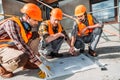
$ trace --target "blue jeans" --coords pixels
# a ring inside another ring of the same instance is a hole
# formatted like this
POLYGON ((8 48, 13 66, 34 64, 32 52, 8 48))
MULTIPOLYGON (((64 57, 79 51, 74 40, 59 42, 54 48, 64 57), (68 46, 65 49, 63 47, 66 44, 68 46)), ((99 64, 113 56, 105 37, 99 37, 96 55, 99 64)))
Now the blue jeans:
POLYGON ((40 43, 41 45, 43 42, 43 47, 40 45, 39 48, 40 46, 39 50, 40 49, 39 51, 44 54, 49 55, 51 52, 58 53, 59 50, 64 40, 64 38, 62 37, 61 37, 57 38, 58 39, 51 41, 53 42, 47 43, 44 42, 44 41, 40 43))
POLYGON ((91 50, 95 50, 98 43, 101 35, 102 33, 102 28, 95 28, 93 31, 93 32, 86 36, 81 37, 77 36, 76 38, 75 45, 74 43, 75 48, 84 50, 85 48, 85 43, 89 43, 89 47, 91 50))

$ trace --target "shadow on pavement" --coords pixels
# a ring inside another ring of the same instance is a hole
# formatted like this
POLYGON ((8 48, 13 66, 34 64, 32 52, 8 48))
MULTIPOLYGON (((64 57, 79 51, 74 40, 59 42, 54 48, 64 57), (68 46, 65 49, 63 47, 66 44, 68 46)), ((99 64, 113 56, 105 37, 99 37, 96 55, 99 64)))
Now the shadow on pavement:
POLYGON ((99 54, 98 58, 99 56, 99 59, 107 59, 120 58, 120 54, 117 53, 120 53, 120 46, 108 46, 110 47, 105 47, 97 48, 97 53, 99 54), (105 54, 106 55, 104 55, 101 54, 105 54), (101 56, 99 55, 103 55, 102 56, 101 56))
MULTIPOLYGON (((18 76, 31 77, 35 77, 35 80, 44 80, 40 78, 39 77, 37 73, 39 72, 39 69, 35 69, 31 70, 28 69, 24 70, 23 71, 21 70, 15 72, 15 76, 13 78, 19 77, 18 76)), ((49 80, 64 80, 74 75, 75 74, 71 74, 69 75, 68 75, 57 77, 49 80)), ((16 80, 17 79, 15 79, 15 80, 16 80)))
POLYGON ((22 76, 20 75, 29 76, 27 77, 31 76, 36 77, 40 79, 37 73, 39 72, 39 69, 35 69, 31 70, 29 69, 25 69, 27 70, 20 70, 15 72, 15 76, 20 76, 18 75, 22 76))
POLYGON ((120 53, 120 46, 109 46, 105 47, 101 47, 96 49, 97 53, 100 54, 113 53, 120 53))

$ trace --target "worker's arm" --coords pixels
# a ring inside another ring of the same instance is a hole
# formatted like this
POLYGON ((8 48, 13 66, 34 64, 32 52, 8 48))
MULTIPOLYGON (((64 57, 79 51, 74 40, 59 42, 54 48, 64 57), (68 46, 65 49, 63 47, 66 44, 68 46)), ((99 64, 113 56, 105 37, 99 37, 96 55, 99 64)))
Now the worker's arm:
POLYGON ((64 37, 66 36, 62 33, 58 33, 50 35, 45 39, 47 43, 48 43, 60 37, 64 37))
POLYGON ((92 17, 93 20, 92 20, 94 24, 95 25, 89 26, 87 26, 88 29, 92 29, 100 27, 103 27, 103 23, 99 21, 93 16, 92 17))
POLYGON ((87 29, 89 29, 100 28, 101 27, 102 28, 103 27, 102 24, 98 23, 95 24, 91 26, 88 26, 87 29))
POLYGON ((87 27, 83 29, 81 33, 84 34, 84 32, 88 29, 101 28, 103 27, 103 23, 99 21, 94 17, 92 15, 93 19, 94 25, 90 26, 87 26, 87 27))
POLYGON ((48 31, 48 27, 46 23, 45 22, 41 23, 41 24, 39 28, 39 31, 38 32, 40 36, 44 38, 45 42, 48 43, 60 37, 64 37, 66 36, 62 33, 57 33, 50 35, 48 31))
POLYGON ((100 28, 104 27, 99 23, 97 23, 91 26, 88 26, 81 31, 81 34, 84 35, 84 32, 88 29, 100 28))
POLYGON ((52 75, 50 71, 51 70, 47 70, 49 69, 45 66, 47 65, 44 65, 37 55, 34 54, 33 51, 30 50, 29 46, 27 46, 25 42, 23 40, 20 34, 20 29, 17 23, 14 22, 10 20, 8 20, 5 25, 4 28, 4 29, 8 34, 15 44, 15 46, 17 46, 20 51, 23 51, 23 53, 28 54, 31 62, 32 62, 38 66, 41 70, 41 71, 45 72, 46 77, 48 77, 52 75))
POLYGON ((70 39, 68 35, 64 29, 63 29, 62 33, 65 35, 65 39, 67 43, 69 46, 70 47, 71 46, 70 43, 71 45, 70 39))
POLYGON ((7 33, 13 41, 15 45, 18 49, 19 50, 23 52, 24 53, 28 54, 30 58, 31 63, 32 62, 36 62, 38 60, 39 61, 35 56, 34 52, 33 52, 30 48, 25 42, 22 37, 20 33, 20 28, 18 24, 11 20, 8 20, 5 24, 4 31, 5 29, 7 33))
POLYGON ((78 29, 77 31, 78 27, 77 29, 77 25, 74 21, 74 23, 71 35, 71 42, 70 46, 71 46, 69 50, 72 55, 76 55, 75 52, 74 44, 75 44, 77 33, 78 29))

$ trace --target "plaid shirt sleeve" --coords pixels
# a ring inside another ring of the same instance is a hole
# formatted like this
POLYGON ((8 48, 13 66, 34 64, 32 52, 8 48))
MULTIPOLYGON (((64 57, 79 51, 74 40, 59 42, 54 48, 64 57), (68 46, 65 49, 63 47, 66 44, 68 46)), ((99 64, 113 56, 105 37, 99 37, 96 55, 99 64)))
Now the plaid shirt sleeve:
POLYGON ((34 62, 39 61, 39 58, 38 60, 34 53, 30 48, 24 41, 21 36, 20 32, 20 28, 18 24, 11 20, 8 20, 5 24, 4 29, 10 37, 14 42, 14 43, 18 49, 29 55, 30 61, 34 63, 34 62))
POLYGON ((48 25, 44 22, 42 22, 39 28, 39 32, 38 30, 39 35, 45 39, 46 38, 49 36, 48 27, 48 25))

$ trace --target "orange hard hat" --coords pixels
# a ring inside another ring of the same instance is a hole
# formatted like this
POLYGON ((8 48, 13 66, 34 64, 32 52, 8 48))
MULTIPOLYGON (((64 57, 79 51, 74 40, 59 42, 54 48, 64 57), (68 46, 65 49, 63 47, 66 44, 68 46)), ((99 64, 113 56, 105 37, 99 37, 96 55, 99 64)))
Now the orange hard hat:
POLYGON ((53 16, 55 19, 62 20, 63 13, 61 9, 59 8, 54 8, 53 10, 52 8, 51 14, 50 12, 51 16, 53 16))
POLYGON ((25 4, 21 10, 21 12, 26 14, 31 18, 38 21, 42 21, 42 13, 40 8, 35 4, 31 3, 26 3, 28 4, 25 4))
POLYGON ((75 13, 75 16, 79 16, 84 14, 86 11, 86 7, 83 5, 78 5, 77 7, 76 5, 75 11, 74 15, 75 13))

